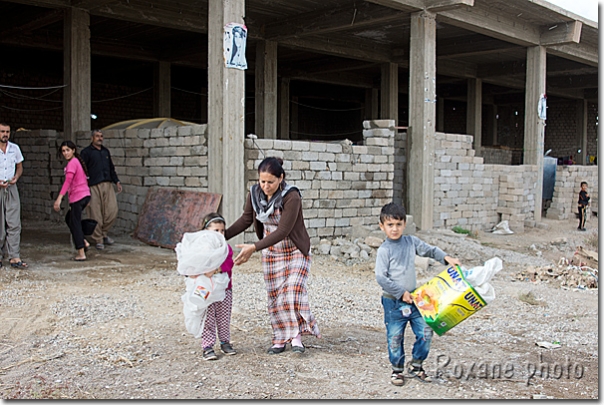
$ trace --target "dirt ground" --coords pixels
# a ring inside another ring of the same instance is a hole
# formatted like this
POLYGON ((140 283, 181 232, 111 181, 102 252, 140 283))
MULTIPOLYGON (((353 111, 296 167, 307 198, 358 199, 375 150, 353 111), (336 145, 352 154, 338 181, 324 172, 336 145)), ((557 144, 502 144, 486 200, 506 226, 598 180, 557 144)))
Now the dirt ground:
MULTIPOLYGON (((185 331, 180 298, 185 286, 176 272, 174 251, 150 246, 125 235, 116 236, 116 244, 101 252, 90 249, 88 262, 75 263, 66 226, 47 222, 24 222, 21 257, 31 265, 28 270, 15 270, 4 265, 0 270, 0 315, 3 325, 0 335, 0 392, 3 399, 331 399, 528 399, 533 398, 598 399, 598 290, 563 289, 556 283, 536 283, 516 279, 514 274, 539 261, 555 263, 597 233, 597 218, 591 218, 589 232, 577 232, 575 219, 565 221, 544 220, 544 227, 527 229, 523 234, 497 235, 480 231, 473 239, 458 237, 447 242, 447 252, 474 266, 494 256, 502 256, 505 268, 492 279, 497 295, 495 301, 441 337, 434 335, 431 352, 424 366, 435 379, 430 385, 411 378, 402 388, 391 385, 379 287, 375 281, 372 261, 348 266, 327 256, 314 255, 309 284, 311 307, 321 328, 322 338, 304 337, 306 352, 301 355, 287 351, 279 355, 267 355, 271 334, 258 252, 245 265, 233 268, 234 308, 231 328, 232 342, 239 354, 208 362, 202 360, 200 343, 185 331), (560 348, 543 348, 536 342, 560 342, 560 348)), ((428 242, 445 240, 437 233, 416 233, 428 242)), ((410 356, 413 335, 407 330, 405 345, 410 356)), ((433 268, 418 281, 426 281, 439 269, 433 268)))

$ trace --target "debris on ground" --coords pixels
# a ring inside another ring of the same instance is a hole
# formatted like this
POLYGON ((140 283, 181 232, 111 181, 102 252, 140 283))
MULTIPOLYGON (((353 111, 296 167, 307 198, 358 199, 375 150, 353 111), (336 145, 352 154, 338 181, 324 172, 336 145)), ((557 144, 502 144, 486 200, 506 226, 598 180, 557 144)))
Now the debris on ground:
POLYGON ((529 281, 535 283, 542 283, 540 282, 551 283, 558 282, 561 287, 584 289, 594 289, 598 288, 598 269, 590 267, 581 262, 582 265, 573 264, 574 257, 570 261, 564 257, 561 258, 556 266, 544 266, 538 267, 530 266, 516 274, 515 279, 521 281, 529 281))

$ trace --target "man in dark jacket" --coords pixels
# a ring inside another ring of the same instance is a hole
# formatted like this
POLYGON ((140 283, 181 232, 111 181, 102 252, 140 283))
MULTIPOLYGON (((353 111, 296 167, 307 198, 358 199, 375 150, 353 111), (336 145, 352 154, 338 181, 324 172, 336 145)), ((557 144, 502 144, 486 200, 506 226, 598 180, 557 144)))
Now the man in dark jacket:
POLYGON ((80 154, 86 165, 89 175, 89 184, 91 195, 91 199, 87 209, 88 217, 97 221, 97 225, 94 232, 91 237, 95 241, 97 250, 103 250, 106 245, 111 245, 115 242, 108 236, 108 232, 117 218, 118 210, 117 198, 113 185, 115 182, 118 194, 122 191, 122 187, 115 170, 109 150, 102 145, 103 141, 103 134, 101 130, 93 130, 91 144, 82 150, 80 154))

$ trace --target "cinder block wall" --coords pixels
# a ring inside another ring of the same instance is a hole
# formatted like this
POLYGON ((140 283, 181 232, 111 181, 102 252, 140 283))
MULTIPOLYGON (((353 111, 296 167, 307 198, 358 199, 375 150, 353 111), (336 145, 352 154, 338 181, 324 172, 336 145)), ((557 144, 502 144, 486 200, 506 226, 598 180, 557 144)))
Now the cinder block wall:
POLYGON ((585 180, 588 184, 588 191, 592 207, 597 207, 599 194, 598 179, 598 166, 589 166, 571 165, 569 166, 557 166, 555 183, 553 197, 551 204, 546 214, 546 218, 559 219, 564 219, 573 218, 578 211, 578 194, 580 190, 580 183, 585 180))
POLYGON ((512 163, 513 154, 512 150, 508 149, 494 147, 482 146, 481 145, 480 150, 477 154, 484 159, 484 164, 490 164, 511 165, 512 163))
POLYGON ((469 230, 488 230, 502 220, 508 220, 513 231, 520 232, 524 231, 525 222, 531 218, 534 211, 534 200, 532 195, 537 179, 536 166, 515 166, 484 164, 484 159, 476 156, 472 145, 473 137, 469 135, 446 134, 437 132, 435 136, 434 227, 450 229, 458 225, 469 230))
MULTIPOLYGON (((117 173, 124 190, 117 196, 119 208, 118 218, 114 226, 116 232, 131 232, 137 227, 139 213, 142 209, 149 187, 173 187, 195 191, 207 192, 207 151, 206 124, 182 127, 173 127, 161 129, 104 130, 104 145, 110 150, 117 173)), ((77 133, 77 144, 80 149, 89 145, 91 140, 89 132, 77 133)))
MULTIPOLYGON (((57 156, 59 146, 62 141, 61 134, 54 130, 37 130, 35 131, 17 131, 10 140, 19 146, 24 156, 23 167, 23 174, 17 184, 19 191, 23 218, 39 220, 64 221, 64 216, 53 211, 53 204, 62 186, 64 178, 64 161, 57 156)), ((67 205, 66 200, 63 204, 67 205)))
MULTIPOLYGON (((287 182, 298 187, 302 193, 305 223, 312 243, 318 243, 320 239, 341 236, 351 233, 353 228, 359 226, 375 226, 382 206, 392 201, 394 172, 394 122, 388 120, 364 121, 364 145, 350 145, 345 142, 327 143, 321 142, 257 139, 255 144, 249 139, 245 141, 247 189, 256 183, 258 178, 257 167, 264 157, 273 156, 283 158, 287 182)), ((247 241, 255 241, 256 237, 250 229, 243 238, 247 241)), ((236 218, 226 220, 231 222, 236 218)))

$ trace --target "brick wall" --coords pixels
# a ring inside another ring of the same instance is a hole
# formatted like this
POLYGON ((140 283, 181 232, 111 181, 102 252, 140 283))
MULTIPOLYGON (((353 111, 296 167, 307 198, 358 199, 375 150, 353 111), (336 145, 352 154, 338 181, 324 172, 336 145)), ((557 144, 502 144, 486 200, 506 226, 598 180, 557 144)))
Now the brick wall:
POLYGON ((590 195, 590 202, 593 207, 597 207, 599 194, 598 179, 598 166, 588 166, 572 165, 570 166, 557 166, 555 183, 553 197, 551 204, 546 213, 546 218, 559 219, 565 219, 572 218, 578 211, 577 207, 578 195, 580 188, 580 183, 585 180, 588 184, 588 192, 590 195))
POLYGON ((573 155, 576 159, 578 149, 580 149, 580 139, 577 133, 577 104, 575 100, 553 101, 548 99, 547 120, 545 129, 544 150, 553 149, 549 156, 560 157, 573 155))
MULTIPOLYGON (((63 216, 53 211, 53 204, 62 186, 64 178, 64 160, 57 155, 58 148, 62 141, 61 134, 53 130, 37 130, 35 131, 20 131, 15 133, 11 140, 19 146, 24 156, 23 167, 23 174, 18 183, 23 218, 40 220, 63 221, 63 216)), ((67 206, 66 198, 62 205, 67 206)))
POLYGON ((407 161, 407 153, 406 149, 407 139, 407 133, 396 131, 394 138, 394 145, 395 149, 394 160, 393 201, 399 204, 406 206, 408 201, 407 200, 406 192, 407 188, 407 173, 406 169, 407 161))
POLYGON ((505 148, 482 146, 479 152, 477 152, 484 160, 484 164, 492 164, 511 165, 513 160, 513 154, 512 150, 505 148))
MULTIPOLYGON (((376 227, 381 207, 392 200, 393 194, 394 164, 394 121, 378 120, 363 122, 364 145, 351 145, 345 142, 315 142, 280 140, 258 139, 256 143, 263 153, 258 150, 251 140, 245 140, 247 168, 246 179, 248 179, 247 189, 258 181, 257 167, 264 157, 273 156, 283 158, 287 182, 298 187, 302 194, 305 223, 313 244, 318 243, 321 238, 343 236, 351 233, 354 227, 363 226, 376 227)), ((245 241, 254 241, 256 237, 249 229, 244 237, 245 241)))
POLYGON ((536 166, 514 166, 491 164, 484 164, 483 157, 476 157, 472 145, 473 137, 469 135, 446 134, 436 132, 435 137, 434 227, 450 229, 457 225, 469 230, 488 230, 501 221, 507 219, 512 230, 516 232, 523 232, 526 221, 533 219, 534 201, 532 193, 536 183, 536 166))
MULTIPOLYGON (((395 143, 404 149, 406 137, 404 133, 395 134, 393 120, 364 121, 364 145, 352 145, 347 142, 317 142, 261 139, 255 140, 262 153, 250 139, 245 140, 246 177, 248 189, 257 179, 257 166, 265 156, 277 156, 283 158, 288 182, 299 187, 303 195, 305 221, 314 244, 321 238, 348 235, 358 226, 376 227, 381 207, 403 193, 396 173, 395 143)), ((472 230, 487 230, 502 220, 508 220, 513 231, 520 232, 527 226, 533 226, 534 199, 532 193, 535 188, 537 175, 535 166, 515 166, 484 164, 484 158, 475 156, 470 135, 435 133, 434 228, 449 229, 457 225, 472 230)), ((119 232, 133 232, 149 188, 157 186, 208 192, 207 139, 206 124, 187 127, 159 129, 106 130, 104 144, 110 149, 124 191, 118 195, 119 213, 114 229, 119 232)), ((62 140, 62 134, 52 130, 17 132, 13 137, 24 153, 24 174, 19 183, 24 218, 63 221, 62 216, 52 211, 52 205, 62 184, 64 163, 57 156, 57 149, 62 140)), ((558 166, 553 201, 547 215, 567 218, 575 209, 580 180, 589 181, 593 205, 597 204, 597 166, 558 166)), ((77 143, 80 150, 91 142, 89 133, 77 133, 77 143)), ((256 240, 250 228, 243 237, 247 241, 256 240)))

